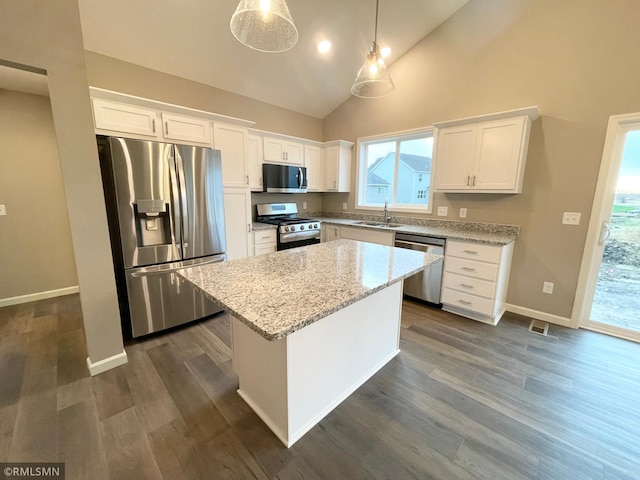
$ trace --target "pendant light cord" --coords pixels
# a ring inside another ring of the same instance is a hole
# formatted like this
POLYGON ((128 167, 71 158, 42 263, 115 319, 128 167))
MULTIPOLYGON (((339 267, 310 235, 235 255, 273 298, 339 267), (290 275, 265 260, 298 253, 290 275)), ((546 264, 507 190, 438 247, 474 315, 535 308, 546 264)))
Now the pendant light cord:
POLYGON ((376 9, 375 22, 374 39, 374 43, 378 44, 377 43, 377 37, 378 19, 378 14, 379 0, 376 0, 376 9))

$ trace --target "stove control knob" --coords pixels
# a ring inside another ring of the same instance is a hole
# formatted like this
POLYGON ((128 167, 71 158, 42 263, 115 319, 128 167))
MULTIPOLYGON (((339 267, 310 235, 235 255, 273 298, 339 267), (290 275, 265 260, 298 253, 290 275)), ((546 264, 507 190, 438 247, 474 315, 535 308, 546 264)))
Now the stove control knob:
POLYGON ((284 227, 284 231, 287 232, 289 231, 289 227, 284 227))
POLYGON ((304 230, 305 228, 304 224, 303 226, 302 224, 300 227, 300 230, 304 230))
POLYGON ((317 229, 318 228, 318 224, 314 224, 313 227, 313 228, 317 229))

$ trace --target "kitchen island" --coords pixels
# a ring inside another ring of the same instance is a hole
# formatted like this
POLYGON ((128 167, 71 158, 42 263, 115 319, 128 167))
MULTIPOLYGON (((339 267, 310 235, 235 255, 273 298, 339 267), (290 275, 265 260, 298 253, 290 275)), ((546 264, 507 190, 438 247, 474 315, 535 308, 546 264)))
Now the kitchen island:
POLYGON ((231 261, 227 263, 202 266, 179 271, 180 276, 227 310, 231 315, 233 367, 239 378, 238 392, 286 446, 292 445, 399 352, 400 319, 402 306, 402 280, 442 260, 441 256, 352 240, 340 240, 231 261))

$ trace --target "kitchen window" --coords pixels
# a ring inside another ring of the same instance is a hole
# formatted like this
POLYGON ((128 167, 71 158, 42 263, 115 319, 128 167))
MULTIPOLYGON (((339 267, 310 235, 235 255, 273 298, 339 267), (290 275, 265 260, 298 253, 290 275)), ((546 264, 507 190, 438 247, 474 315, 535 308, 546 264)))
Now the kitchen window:
POLYGON ((433 129, 423 129, 418 131, 405 132, 373 137, 362 138, 358 140, 358 157, 357 208, 377 210, 384 207, 386 200, 390 209, 397 211, 431 213, 433 129))

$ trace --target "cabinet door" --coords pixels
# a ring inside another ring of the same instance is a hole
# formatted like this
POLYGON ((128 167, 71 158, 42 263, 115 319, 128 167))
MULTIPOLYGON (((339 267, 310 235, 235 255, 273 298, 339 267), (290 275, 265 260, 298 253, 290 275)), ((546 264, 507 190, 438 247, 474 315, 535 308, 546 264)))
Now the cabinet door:
POLYGON ((472 187, 476 190, 508 191, 514 193, 521 191, 520 173, 524 168, 524 164, 521 160, 521 149, 525 126, 525 117, 511 119, 478 124, 476 155, 472 180, 472 187))
POLYGON ((321 149, 315 146, 305 145, 304 150, 304 164, 307 170, 307 187, 308 191, 320 191, 322 188, 321 165, 321 149))
POLYGON ((224 195, 225 223, 225 228, 227 244, 227 259, 230 260, 247 257, 252 255, 253 251, 251 227, 251 196, 249 188, 224 188, 224 195))
POLYGON ((285 145, 285 163, 295 165, 303 165, 304 161, 304 145, 300 143, 286 142, 285 145))
POLYGON ((334 225, 327 225, 323 224, 321 230, 322 242, 327 242, 337 240, 340 238, 339 233, 339 227, 334 225))
POLYGON ((339 160, 339 147, 337 146, 326 147, 325 154, 325 186, 327 191, 338 191, 338 182, 339 160))
POLYGON ((263 142, 263 148, 264 160, 269 162, 280 163, 280 164, 284 162, 285 154, 285 143, 281 140, 268 137, 264 137, 263 142))
POLYGON ((207 120, 166 113, 162 113, 162 130, 163 138, 167 140, 172 141, 195 143, 210 146, 212 145, 211 138, 211 123, 207 120))
POLYGON ((435 161, 436 166, 435 191, 458 191, 471 190, 477 129, 476 125, 455 126, 438 130, 435 161))
POLYGON ((226 187, 249 187, 249 176, 247 164, 247 144, 248 130, 245 128, 226 124, 214 123, 214 148, 221 150, 223 179, 223 185, 226 187))
POLYGON ((247 160, 249 172, 249 183, 252 191, 263 191, 262 175, 263 153, 263 148, 262 137, 253 135, 248 135, 248 141, 247 160))
POLYGON ((151 138, 157 138, 156 123, 157 111, 119 103, 96 98, 92 98, 92 102, 94 115, 95 128, 99 130, 104 130, 121 133, 128 133, 151 138))
POLYGON ((349 239, 390 246, 394 246, 394 233, 392 232, 361 228, 348 227, 340 227, 340 239, 349 239))

